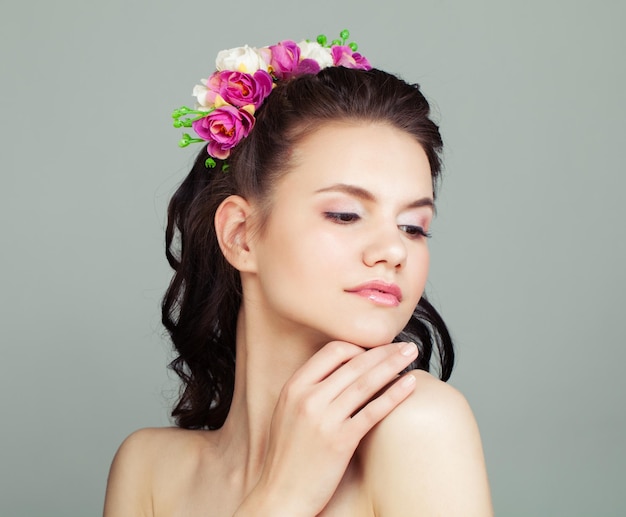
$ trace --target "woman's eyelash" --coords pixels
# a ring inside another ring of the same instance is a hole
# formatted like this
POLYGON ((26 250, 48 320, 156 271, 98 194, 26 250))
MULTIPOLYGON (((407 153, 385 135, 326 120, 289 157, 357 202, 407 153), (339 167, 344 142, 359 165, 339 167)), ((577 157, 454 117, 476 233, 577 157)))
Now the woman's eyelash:
MULTIPOLYGON (((343 212, 325 212, 323 216, 339 224, 349 224, 357 221, 361 218, 357 213, 343 212)), ((415 225, 399 225, 398 228, 413 238, 420 237, 431 238, 431 233, 423 229, 423 227, 415 225)))
POLYGON ((431 233, 425 230, 421 226, 407 225, 399 225, 400 229, 405 232, 412 237, 420 236, 428 238, 432 237, 431 233))
POLYGON ((324 214, 326 218, 330 219, 338 223, 350 223, 356 221, 360 219, 359 215, 355 213, 341 212, 325 212, 324 214))

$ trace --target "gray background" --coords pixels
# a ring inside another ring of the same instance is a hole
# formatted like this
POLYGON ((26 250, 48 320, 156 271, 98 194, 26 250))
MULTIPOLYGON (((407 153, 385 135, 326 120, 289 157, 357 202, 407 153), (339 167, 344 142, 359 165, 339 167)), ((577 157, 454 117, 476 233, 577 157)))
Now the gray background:
POLYGON ((119 442, 136 427, 168 425, 167 411, 175 384, 164 367, 171 356, 159 322, 159 301, 170 277, 162 251, 165 205, 196 151, 176 148, 179 131, 170 127, 170 110, 191 101, 191 86, 212 71, 217 51, 246 43, 258 46, 325 33, 333 37, 346 26, 374 65, 420 83, 433 104, 446 141, 446 171, 432 243, 433 266, 428 290, 451 327, 458 344, 458 365, 451 381, 468 396, 481 427, 496 511, 499 516, 626 516, 625 474, 626 435, 623 320, 626 252, 624 241, 625 36, 626 4, 621 1, 350 1, 318 0, 300 5, 286 0, 219 2, 189 0, 185 2, 63 0, 2 2, 0 14, 1 61, 0 142, 2 242, 0 311, 1 337, 0 516, 83 516, 100 515, 108 467, 119 442))

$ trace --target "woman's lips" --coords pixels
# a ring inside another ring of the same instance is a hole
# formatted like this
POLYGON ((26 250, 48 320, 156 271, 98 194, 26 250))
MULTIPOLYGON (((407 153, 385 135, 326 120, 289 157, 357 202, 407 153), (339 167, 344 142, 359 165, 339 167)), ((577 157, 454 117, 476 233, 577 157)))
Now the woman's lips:
POLYGON ((353 288, 348 289, 346 291, 368 299, 377 304, 390 307, 398 306, 402 299, 402 294, 400 289, 397 285, 379 281, 374 281, 365 283, 353 288))

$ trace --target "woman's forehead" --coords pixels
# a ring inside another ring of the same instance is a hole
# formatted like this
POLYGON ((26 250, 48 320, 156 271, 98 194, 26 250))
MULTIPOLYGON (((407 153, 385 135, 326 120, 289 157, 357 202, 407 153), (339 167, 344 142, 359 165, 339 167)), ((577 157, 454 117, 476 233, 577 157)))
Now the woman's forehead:
POLYGON ((432 186, 430 166, 425 152, 420 144, 411 134, 384 123, 343 121, 324 124, 315 131, 307 135, 294 146, 290 162, 290 172, 299 174, 301 182, 320 183, 343 183, 359 185, 366 189, 369 183, 374 187, 383 182, 405 181, 432 186))

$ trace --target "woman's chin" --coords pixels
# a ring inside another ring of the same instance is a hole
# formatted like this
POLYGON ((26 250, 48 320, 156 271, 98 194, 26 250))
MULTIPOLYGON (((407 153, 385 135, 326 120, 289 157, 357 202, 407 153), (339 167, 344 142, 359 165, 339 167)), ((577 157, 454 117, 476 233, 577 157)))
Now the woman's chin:
POLYGON ((373 325, 371 320, 368 325, 344 325, 339 328, 326 327, 324 330, 319 328, 315 331, 309 334, 307 341, 315 344, 315 348, 319 348, 332 341, 341 341, 351 343, 366 349, 376 348, 397 341, 396 337, 402 332, 404 326, 400 327, 398 324, 388 324, 388 322, 373 325))
POLYGON ((367 349, 378 347, 394 342, 396 340, 396 336, 403 330, 401 329, 396 332, 389 332, 389 329, 369 329, 365 331, 344 332, 339 336, 335 336, 334 340, 346 341, 367 349))

